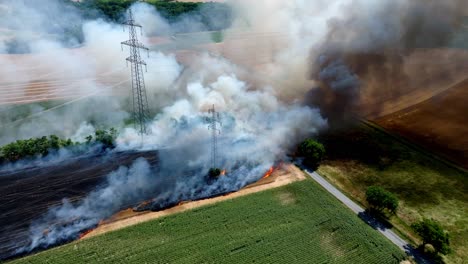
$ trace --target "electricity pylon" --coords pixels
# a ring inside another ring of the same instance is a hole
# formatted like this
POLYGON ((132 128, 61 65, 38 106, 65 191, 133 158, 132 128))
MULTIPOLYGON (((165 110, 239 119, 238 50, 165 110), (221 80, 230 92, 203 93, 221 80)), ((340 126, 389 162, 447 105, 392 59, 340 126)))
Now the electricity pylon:
POLYGON ((216 112, 214 104, 209 110, 210 115, 211 113, 211 118, 209 118, 210 123, 208 127, 212 132, 212 156, 212 168, 215 169, 217 168, 217 151, 218 153, 217 144, 217 138, 221 131, 218 127, 218 123, 220 128, 221 126, 220 117, 218 112, 216 112))
POLYGON ((130 56, 126 58, 127 66, 129 61, 131 65, 132 93, 133 99, 133 119, 141 135, 146 134, 147 130, 146 125, 149 120, 149 110, 144 78, 142 66, 144 65, 147 71, 147 65, 145 61, 141 59, 140 53, 140 49, 146 50, 149 58, 149 49, 140 42, 138 40, 136 29, 138 26, 142 31, 142 26, 135 22, 131 8, 128 10, 128 20, 122 24, 129 27, 129 40, 120 43, 123 45, 129 46, 130 50, 130 56))

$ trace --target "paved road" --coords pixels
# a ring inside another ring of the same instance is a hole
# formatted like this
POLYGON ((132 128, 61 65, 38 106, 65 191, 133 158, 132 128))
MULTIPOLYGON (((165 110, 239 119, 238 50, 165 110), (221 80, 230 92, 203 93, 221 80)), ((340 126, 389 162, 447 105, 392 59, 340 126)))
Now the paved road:
POLYGON ((383 224, 378 221, 367 214, 364 209, 350 199, 339 190, 332 185, 326 180, 316 172, 311 172, 306 169, 303 170, 324 188, 359 216, 363 220, 381 233, 397 246, 415 259, 418 263, 427 264, 432 263, 425 259, 419 254, 415 250, 409 243, 400 237, 394 232, 383 224))

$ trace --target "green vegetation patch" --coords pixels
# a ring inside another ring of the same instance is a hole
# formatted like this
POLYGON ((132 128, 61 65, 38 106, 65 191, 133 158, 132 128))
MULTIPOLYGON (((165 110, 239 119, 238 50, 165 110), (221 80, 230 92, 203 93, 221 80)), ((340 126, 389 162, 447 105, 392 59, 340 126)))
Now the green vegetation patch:
POLYGON ((74 243, 14 261, 13 263, 172 263, 330 263, 398 263, 405 257, 404 253, 379 233, 366 224, 333 197, 311 180, 307 180, 275 189, 203 207, 141 224, 74 243))
POLYGON ((468 259, 468 174, 434 158, 431 153, 425 153, 412 147, 377 129, 363 125, 356 125, 355 127, 324 136, 320 139, 325 145, 327 152, 327 157, 319 169, 319 173, 354 199, 362 204, 367 205, 365 193, 369 186, 379 186, 395 194, 400 202, 396 216, 391 219, 392 224, 411 239, 418 243, 422 242, 419 237, 410 226, 423 218, 434 219, 440 222, 443 228, 449 232, 451 245, 453 252, 447 256, 447 263, 462 263, 464 259, 468 259))
MULTIPOLYGON (((233 11, 231 7, 225 3, 209 2, 205 3, 201 2, 184 2, 170 1, 148 0, 146 3, 152 6, 171 24, 177 22, 182 18, 190 16, 192 20, 198 22, 206 27, 206 30, 219 30, 229 28, 233 20, 233 11)), ((123 21, 125 11, 138 0, 82 0, 84 1, 71 3, 80 10, 84 17, 93 19, 102 16, 112 21, 117 22, 123 21)))
POLYGON ((94 136, 90 135, 86 137, 86 143, 74 142, 70 139, 62 139, 55 135, 45 136, 37 138, 33 138, 12 142, 4 146, 0 146, 0 165, 5 162, 15 162, 27 158, 31 158, 35 156, 47 156, 52 151, 56 151, 62 148, 68 148, 74 146, 86 144, 87 146, 99 144, 101 145, 103 150, 115 148, 115 141, 117 137, 117 130, 110 127, 109 131, 105 130, 96 130, 94 136))

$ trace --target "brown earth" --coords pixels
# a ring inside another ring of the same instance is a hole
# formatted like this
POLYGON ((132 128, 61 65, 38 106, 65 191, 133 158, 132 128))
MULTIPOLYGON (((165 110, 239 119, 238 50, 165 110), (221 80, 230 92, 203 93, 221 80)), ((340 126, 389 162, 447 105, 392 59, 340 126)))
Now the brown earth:
POLYGON ((468 78, 431 98, 423 102, 392 114, 387 115, 376 119, 376 123, 388 130, 395 132, 405 137, 429 150, 433 151, 462 166, 468 170, 468 78))
POLYGON ((257 182, 247 186, 237 192, 213 198, 196 201, 191 201, 183 202, 177 206, 162 211, 154 212, 134 212, 131 208, 122 211, 100 224, 98 228, 97 228, 82 238, 88 238, 123 228, 155 219, 173 214, 182 212, 203 206, 208 205, 258 192, 286 185, 296 181, 305 180, 305 175, 301 170, 292 164, 285 164, 273 172, 270 177, 264 178, 257 182))

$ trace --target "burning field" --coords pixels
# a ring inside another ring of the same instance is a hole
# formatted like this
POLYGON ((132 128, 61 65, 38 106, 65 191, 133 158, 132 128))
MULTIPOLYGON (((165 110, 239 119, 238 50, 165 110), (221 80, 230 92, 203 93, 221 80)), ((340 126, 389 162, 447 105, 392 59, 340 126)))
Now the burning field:
MULTIPOLYGON (((54 163, 36 167, 30 167, 14 170, 0 171, 0 180, 2 193, 0 207, 2 213, 0 219, 0 259, 11 257, 18 253, 17 250, 28 245, 30 236, 29 229, 30 224, 41 215, 46 214, 50 207, 60 206, 65 198, 71 203, 76 203, 83 199, 87 194, 104 181, 107 174, 121 166, 130 165, 137 157, 144 157, 150 162, 151 166, 157 166, 157 152, 129 152, 125 153, 115 153, 103 158, 101 155, 84 155, 58 164, 54 163)), ((56 220, 42 230, 45 235, 52 231, 55 227, 64 226, 72 224, 74 219, 68 220, 64 218, 56 220)), ((74 234, 67 239, 70 240, 76 239, 79 234, 74 234)), ((56 242, 58 243, 65 242, 66 240, 56 242)))
POLYGON ((87 155, 66 161, 60 165, 54 163, 35 168, 26 168, 13 171, 3 171, 0 177, 4 195, 1 210, 7 213, 1 216, 2 259, 9 258, 65 243, 91 235, 159 217, 168 214, 267 189, 284 185, 305 178, 296 167, 282 165, 261 171, 252 168, 260 177, 253 174, 249 178, 249 172, 240 166, 237 171, 227 172, 218 179, 209 179, 208 175, 202 176, 193 168, 176 171, 172 170, 175 174, 169 177, 167 163, 160 156, 180 155, 179 151, 164 150, 160 151, 110 153, 99 157, 87 155), (238 173, 245 173, 246 178, 240 181, 238 173), (153 197, 157 197, 145 202, 141 201, 153 197), (236 191, 247 185, 240 193, 236 191), (123 166, 131 166, 128 170, 123 166), (255 179, 261 179, 257 184, 255 179))
MULTIPOLYGON (((211 198, 200 198, 200 200, 190 201, 181 201, 171 207, 157 212, 143 211, 139 212, 132 208, 122 211, 99 223, 98 227, 83 233, 80 238, 88 238, 137 224, 174 214, 223 201, 237 198, 246 195, 286 185, 296 181, 300 181, 305 179, 305 174, 292 164, 287 165, 283 164, 279 166, 270 168, 259 181, 248 185, 238 191, 217 195, 211 198)), ((147 201, 142 204, 146 205, 147 201)))

